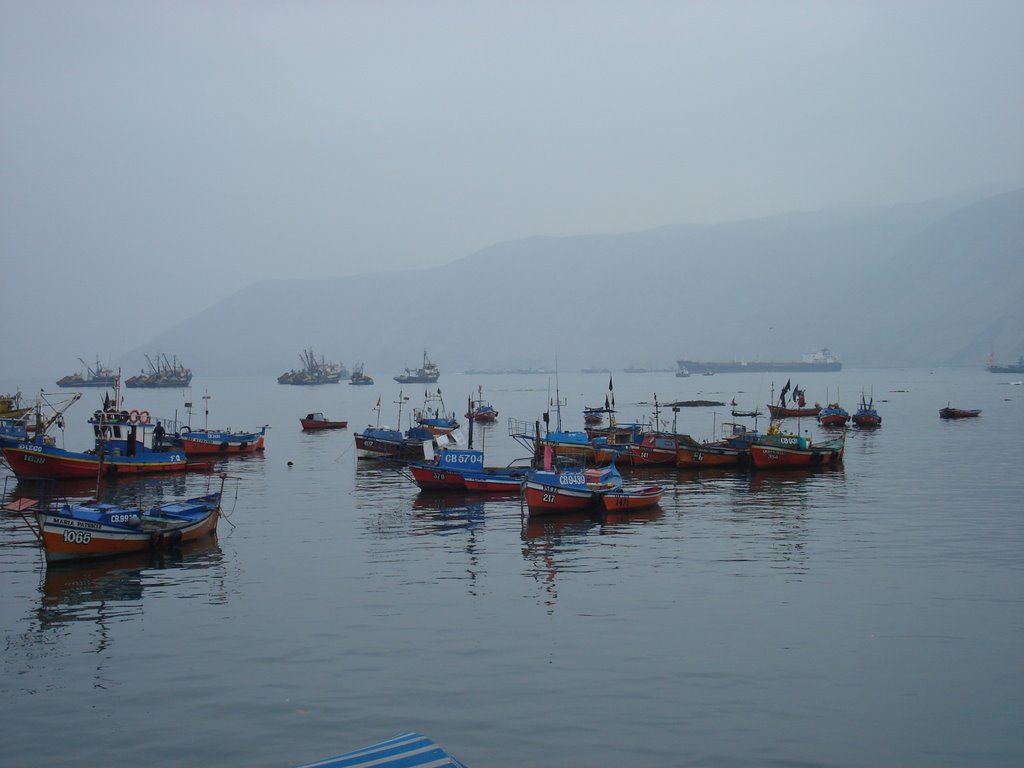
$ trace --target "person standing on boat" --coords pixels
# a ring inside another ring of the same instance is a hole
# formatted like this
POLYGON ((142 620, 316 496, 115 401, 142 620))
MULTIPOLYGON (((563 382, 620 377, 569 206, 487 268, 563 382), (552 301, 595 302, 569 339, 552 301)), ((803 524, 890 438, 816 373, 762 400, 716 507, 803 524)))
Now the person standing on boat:
POLYGON ((163 442, 165 435, 165 430, 160 421, 157 422, 153 432, 153 445, 155 450, 160 450, 163 446, 163 442))

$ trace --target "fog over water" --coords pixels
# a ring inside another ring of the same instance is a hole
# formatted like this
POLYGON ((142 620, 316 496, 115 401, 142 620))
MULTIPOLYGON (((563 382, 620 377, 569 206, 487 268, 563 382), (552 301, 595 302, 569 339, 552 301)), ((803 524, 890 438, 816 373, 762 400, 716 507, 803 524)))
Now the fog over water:
POLYGON ((1024 6, 1014 2, 809 3, 464 3, 136 3, 0 2, 0 247, 7 290, 0 312, 4 326, 20 329, 4 341, 5 358, 21 371, 71 370, 78 356, 114 361, 190 316, 262 279, 331 277, 441 266, 503 241, 533 236, 622 233, 680 224, 704 225, 797 211, 950 199, 971 200, 1019 188, 1024 180, 1024 105, 1016 86, 1024 66, 1024 6))

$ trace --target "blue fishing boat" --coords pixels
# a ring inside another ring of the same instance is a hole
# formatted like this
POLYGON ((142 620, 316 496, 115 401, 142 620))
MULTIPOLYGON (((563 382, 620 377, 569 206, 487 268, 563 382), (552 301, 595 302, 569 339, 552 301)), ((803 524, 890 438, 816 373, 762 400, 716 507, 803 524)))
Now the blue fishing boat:
POLYGON ((531 515, 588 510, 598 503, 602 493, 620 489, 624 481, 614 463, 601 468, 584 468, 578 466, 563 468, 549 462, 550 456, 545 454, 545 469, 533 470, 527 475, 525 486, 526 501, 531 515))
POLYGON ((519 492, 529 470, 525 467, 484 467, 484 451, 469 449, 441 448, 430 461, 417 461, 410 463, 409 470, 414 480, 421 489, 427 491, 450 491, 486 493, 519 492))
POLYGON ((425 391, 424 405, 420 408, 414 409, 413 416, 415 422, 418 427, 429 430, 433 435, 446 435, 458 429, 460 425, 456 418, 454 411, 450 412, 446 411, 440 387, 434 392, 425 391))
MULTIPOLYGON (((381 402, 379 397, 375 409, 377 413, 377 425, 369 425, 363 430, 354 434, 357 451, 357 458, 377 458, 405 460, 417 460, 431 455, 438 446, 438 438, 447 443, 448 439, 445 435, 437 435, 428 428, 414 425, 404 432, 389 426, 379 426, 381 402)), ((408 399, 400 390, 398 405, 398 423, 401 424, 402 407, 408 399)))
POLYGON ((467 768, 430 739, 418 733, 408 732, 371 746, 326 759, 296 767, 299 768, 467 768))
POLYGON ((873 396, 867 401, 862 393, 861 401, 859 407, 852 417, 852 421, 854 425, 860 428, 869 428, 881 426, 882 419, 873 405, 873 396))

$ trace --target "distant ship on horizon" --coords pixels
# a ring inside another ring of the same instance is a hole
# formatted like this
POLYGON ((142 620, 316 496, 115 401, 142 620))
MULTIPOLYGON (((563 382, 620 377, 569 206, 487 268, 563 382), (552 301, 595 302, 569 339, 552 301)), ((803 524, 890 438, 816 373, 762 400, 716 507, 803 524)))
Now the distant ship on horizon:
POLYGON ((721 373, 802 372, 840 372, 843 365, 827 347, 820 350, 804 354, 800 361, 744 361, 710 362, 681 359, 676 362, 680 370, 686 370, 693 374, 721 373))
POLYGON ((990 373, 1024 373, 1024 356, 1021 356, 1017 362, 1004 365, 997 365, 994 361, 994 357, 990 354, 986 368, 990 373))

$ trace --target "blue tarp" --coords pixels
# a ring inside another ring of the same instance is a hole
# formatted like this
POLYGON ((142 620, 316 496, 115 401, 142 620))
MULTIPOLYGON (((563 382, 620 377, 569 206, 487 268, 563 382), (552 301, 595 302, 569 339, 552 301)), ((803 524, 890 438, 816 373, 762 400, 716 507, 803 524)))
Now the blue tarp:
POLYGON ((373 766, 373 768, 466 768, 463 764, 448 754, 439 746, 427 737, 417 733, 405 733, 378 744, 334 757, 300 766, 297 768, 356 768, 373 766))

